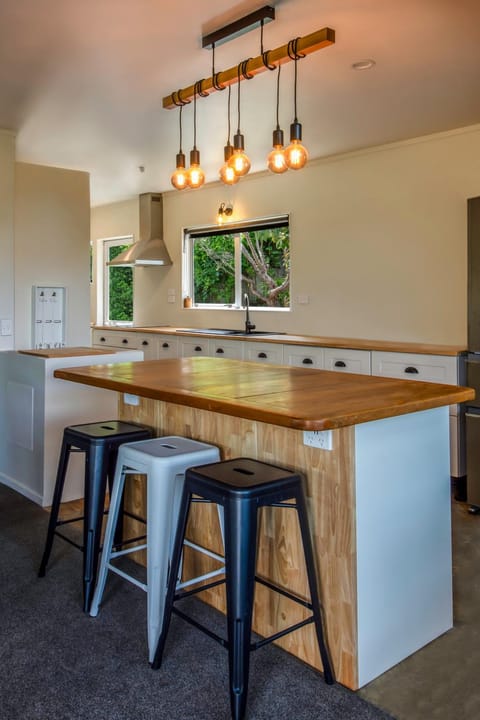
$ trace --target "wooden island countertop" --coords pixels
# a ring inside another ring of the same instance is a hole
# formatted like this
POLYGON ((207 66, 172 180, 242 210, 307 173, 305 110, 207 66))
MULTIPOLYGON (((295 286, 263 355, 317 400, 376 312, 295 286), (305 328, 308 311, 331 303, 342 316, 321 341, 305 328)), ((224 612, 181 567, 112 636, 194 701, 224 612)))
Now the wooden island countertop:
MULTIPOLYGON (((157 436, 178 435, 217 445, 224 460, 245 456, 292 469, 304 475, 311 530, 325 613, 326 634, 337 680, 354 691, 453 627, 449 437, 449 405, 473 399, 475 391, 464 387, 287 366, 203 357, 196 357, 56 369, 55 377, 118 392, 120 419, 149 424, 157 436), (304 430, 330 431, 322 448, 305 444, 304 430)), ((295 514, 280 508, 263 508, 259 534, 257 574, 308 600, 303 554, 295 514)), ((265 637, 305 618, 306 610, 257 583, 255 592, 254 631, 265 637)), ((215 506, 195 503, 189 519, 189 538, 222 554, 215 506)), ((320 670, 322 666, 311 624, 278 640, 279 645, 320 670)), ((126 507, 142 516, 146 495, 144 477, 132 476, 126 486, 126 507)), ((186 548, 184 568, 190 577, 214 569, 209 558, 194 559, 186 548)), ((202 592, 202 599, 224 612, 225 604, 222 586, 202 592)), ((143 535, 144 527, 126 527, 126 537, 143 535)))
POLYGON ((474 398, 474 391, 469 388, 440 384, 311 369, 205 357, 168 359, 60 369, 54 372, 58 378, 132 394, 287 427, 306 430, 321 430, 337 428, 466 401, 474 398))

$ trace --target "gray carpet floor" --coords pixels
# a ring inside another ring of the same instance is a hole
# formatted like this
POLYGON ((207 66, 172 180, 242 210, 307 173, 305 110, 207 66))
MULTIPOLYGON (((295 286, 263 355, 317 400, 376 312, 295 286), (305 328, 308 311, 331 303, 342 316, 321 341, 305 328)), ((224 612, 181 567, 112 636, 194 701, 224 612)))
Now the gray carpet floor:
MULTIPOLYGON (((0 720, 229 720, 226 650, 178 618, 173 618, 162 668, 154 672, 148 665, 146 647, 146 596, 141 590, 114 577, 109 583, 103 606, 97 618, 90 618, 81 610, 81 553, 63 541, 56 540, 46 577, 38 580, 37 570, 43 548, 48 516, 43 510, 20 495, 0 484, 0 720)), ((298 720, 392 720, 392 716, 340 685, 327 686, 318 672, 271 644, 252 654, 248 708, 248 720, 287 719, 298 720)), ((223 622, 223 616, 197 600, 188 600, 195 614, 218 631, 223 622)))

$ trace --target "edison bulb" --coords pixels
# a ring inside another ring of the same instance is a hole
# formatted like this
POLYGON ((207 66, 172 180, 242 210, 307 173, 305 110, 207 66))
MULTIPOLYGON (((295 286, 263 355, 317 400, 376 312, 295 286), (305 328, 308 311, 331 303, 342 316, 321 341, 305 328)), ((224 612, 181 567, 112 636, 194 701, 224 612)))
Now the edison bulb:
POLYGON ((308 153, 306 149, 299 140, 293 140, 284 152, 286 166, 291 169, 295 170, 302 169, 308 161, 308 153))
POLYGON ((229 165, 226 161, 220 169, 219 176, 221 180, 224 184, 231 185, 238 183, 239 179, 239 175, 236 174, 234 168, 229 165))
POLYGON ((175 171, 171 174, 171 182, 172 186, 178 190, 182 190, 188 187, 188 175, 187 170, 183 167, 177 167, 175 171))
POLYGON ((270 171, 279 174, 286 172, 288 168, 285 157, 284 150, 282 146, 276 145, 268 155, 267 158, 267 166, 270 171))
POLYGON ((239 150, 234 152, 228 163, 229 167, 233 168, 235 174, 239 177, 246 175, 249 171, 251 166, 250 160, 243 150, 239 150))
POLYGON ((188 186, 194 189, 199 187, 203 185, 205 181, 205 177, 204 173, 202 169, 199 165, 193 165, 189 168, 188 175, 188 186))

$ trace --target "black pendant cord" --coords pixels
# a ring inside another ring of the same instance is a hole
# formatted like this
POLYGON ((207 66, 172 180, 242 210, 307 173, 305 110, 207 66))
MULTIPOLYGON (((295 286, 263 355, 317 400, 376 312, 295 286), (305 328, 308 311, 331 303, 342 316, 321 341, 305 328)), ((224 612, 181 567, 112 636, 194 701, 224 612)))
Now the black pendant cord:
POLYGON ((239 63, 237 70, 237 134, 240 134, 240 79, 241 67, 241 63, 239 63))
POLYGON ((238 64, 237 69, 237 83, 238 87, 237 100, 237 117, 238 121, 237 128, 237 134, 240 134, 240 83, 241 81, 240 76, 242 75, 245 80, 250 80, 255 76, 247 73, 249 72, 247 70, 249 61, 253 58, 249 58, 238 64))
POLYGON ((276 106, 276 131, 280 130, 279 121, 279 100, 280 78, 281 66, 279 63, 278 67, 277 80, 276 106))
POLYGON ((179 154, 183 154, 182 145, 182 114, 183 106, 181 105, 179 109, 179 154))
POLYGON ((174 103, 179 109, 179 154, 183 154, 182 145, 182 136, 183 138, 182 129, 182 114, 183 106, 190 103, 190 100, 183 100, 181 96, 181 90, 172 93, 172 99, 174 103))
POLYGON ((298 42, 300 38, 298 37, 294 39, 289 41, 287 48, 288 55, 290 59, 294 61, 294 122, 298 124, 297 111, 297 60, 305 57, 305 55, 298 52, 298 42))
POLYGON ((199 82, 196 82, 195 84, 193 101, 194 105, 194 112, 193 125, 194 135, 193 150, 196 150, 196 102, 197 92, 199 92, 199 82))
POLYGON ((228 122, 227 126, 228 128, 227 141, 227 145, 230 145, 231 127, 231 119, 230 121, 231 112, 230 107, 231 109, 231 85, 229 85, 228 88, 228 99, 227 103, 228 113, 228 122))

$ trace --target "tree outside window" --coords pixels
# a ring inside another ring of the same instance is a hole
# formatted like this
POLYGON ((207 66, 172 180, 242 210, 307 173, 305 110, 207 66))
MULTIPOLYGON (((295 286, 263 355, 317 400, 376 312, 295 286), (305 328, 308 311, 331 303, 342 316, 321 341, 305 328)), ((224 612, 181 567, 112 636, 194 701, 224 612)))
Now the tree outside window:
POLYGON ((243 294, 248 293, 251 306, 275 309, 290 307, 290 251, 288 219, 283 217, 277 221, 273 220, 259 225, 251 224, 245 227, 237 226, 227 229, 213 228, 200 231, 190 231, 188 235, 190 246, 190 292, 195 305, 243 306, 243 294))
POLYGON ((107 323, 129 323, 133 322, 133 267, 113 266, 111 267, 106 263, 112 260, 127 248, 132 243, 126 243, 124 239, 106 240, 104 244, 105 266, 104 297, 104 321, 107 323))

